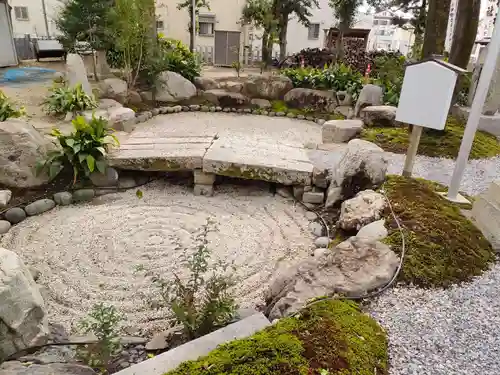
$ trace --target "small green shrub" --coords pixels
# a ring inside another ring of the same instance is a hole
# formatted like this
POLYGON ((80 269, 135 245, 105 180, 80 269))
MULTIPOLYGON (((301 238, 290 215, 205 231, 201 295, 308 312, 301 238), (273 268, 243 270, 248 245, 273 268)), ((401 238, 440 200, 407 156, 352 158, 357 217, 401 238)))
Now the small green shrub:
MULTIPOLYGON (((155 281, 160 290, 160 294, 173 314, 173 318, 184 327, 184 332, 188 339, 193 339, 204 335, 224 326, 231 321, 237 308, 233 295, 229 291, 235 284, 235 280, 227 274, 227 265, 220 263, 209 266, 210 251, 208 247, 208 234, 215 230, 213 222, 209 219, 196 236, 194 243, 194 252, 188 255, 185 254, 182 263, 189 272, 187 280, 183 280, 176 273, 172 280, 164 280, 158 277, 155 281)), ((187 252, 188 248, 183 250, 187 252)))
POLYGON ((101 374, 108 374, 111 361, 115 355, 119 354, 120 348, 120 344, 118 326, 122 318, 114 306, 107 306, 101 303, 95 305, 87 317, 83 319, 78 323, 78 327, 83 333, 87 334, 91 333, 99 340, 94 344, 88 344, 78 348, 77 353, 78 357, 91 367, 99 370, 101 374))
POLYGON ((236 71, 238 79, 240 76, 240 74, 242 70, 242 65, 240 61, 234 61, 231 65, 232 68, 236 71))
POLYGON ((166 69, 177 73, 192 82, 196 77, 200 76, 201 70, 201 66, 195 53, 189 50, 189 48, 180 41, 166 38, 159 38, 160 48, 161 53, 164 55, 166 65, 166 69))
POLYGON ((61 133, 60 129, 54 129, 51 134, 56 137, 61 149, 49 153, 46 159, 38 162, 36 168, 38 173, 45 169, 48 172, 50 180, 54 178, 65 168, 71 168, 73 171, 74 182, 76 182, 77 177, 82 175, 87 177, 93 172, 97 170, 101 173, 105 173, 107 163, 105 158, 110 146, 118 144, 118 140, 113 134, 113 130, 107 127, 107 121, 100 118, 93 117, 91 121, 87 122, 83 117, 79 116, 71 122, 75 130, 68 136, 61 133))
POLYGON ((47 112, 51 114, 64 114, 93 109, 97 107, 97 103, 93 97, 86 94, 80 83, 74 87, 68 87, 64 85, 55 85, 50 89, 50 93, 43 103, 47 112))
POLYGON ((5 121, 10 118, 18 118, 24 115, 25 115, 25 111, 23 107, 16 109, 12 103, 6 95, 0 90, 0 121, 5 121))
POLYGON ((403 82, 404 78, 406 57, 402 56, 394 56, 386 55, 382 56, 376 57, 374 63, 374 68, 372 72, 374 83, 384 88, 384 103, 388 105, 398 106, 403 82))
POLYGON ((307 67, 309 68, 290 68, 284 69, 280 72, 291 79, 294 87, 321 89, 331 89, 335 91, 346 91, 352 95, 355 100, 356 100, 363 85, 363 76, 358 72, 354 70, 349 66, 342 64, 335 64, 330 66, 326 66, 322 69, 307 67))

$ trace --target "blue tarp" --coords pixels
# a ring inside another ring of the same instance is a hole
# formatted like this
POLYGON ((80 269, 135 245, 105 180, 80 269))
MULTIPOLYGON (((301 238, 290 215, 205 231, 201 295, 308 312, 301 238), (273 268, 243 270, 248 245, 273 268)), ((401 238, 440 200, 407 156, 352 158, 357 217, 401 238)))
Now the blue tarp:
POLYGON ((26 67, 24 68, 9 68, 4 70, 0 70, 0 83, 6 83, 4 84, 45 80, 49 79, 57 70, 37 67, 26 67))

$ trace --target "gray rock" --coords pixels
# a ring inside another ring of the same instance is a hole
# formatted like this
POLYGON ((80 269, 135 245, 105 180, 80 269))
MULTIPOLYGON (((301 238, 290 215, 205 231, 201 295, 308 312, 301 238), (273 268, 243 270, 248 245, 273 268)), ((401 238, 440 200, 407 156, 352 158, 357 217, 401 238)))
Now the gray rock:
POLYGON ((303 197, 302 199, 304 203, 318 204, 322 204, 324 200, 325 195, 324 192, 312 191, 310 192, 304 192, 303 197))
POLYGON ((317 237, 319 237, 323 236, 323 225, 318 222, 312 222, 309 224, 309 228, 312 233, 317 237))
POLYGON ((153 335, 152 339, 147 342, 145 346, 145 350, 151 351, 162 350, 168 348, 170 342, 174 336, 182 335, 183 329, 183 325, 177 325, 163 332, 158 333, 153 335))
POLYGON ((104 174, 97 171, 92 173, 90 176, 90 179, 95 186, 100 187, 117 186, 119 177, 118 171, 114 168, 108 167, 104 174))
POLYGON ((219 105, 223 107, 231 107, 245 105, 249 103, 249 98, 240 93, 236 92, 231 92, 219 89, 205 91, 204 96, 211 102, 216 105, 219 105))
POLYGON ((314 250, 314 254, 313 252, 314 257, 319 258, 328 255, 331 251, 330 249, 326 248, 318 248, 314 250))
POLYGON ((283 98, 287 92, 293 89, 293 84, 289 77, 283 76, 250 76, 244 84, 243 89, 243 93, 248 96, 254 98, 264 98, 270 100, 275 100, 283 98))
POLYGON ((268 115, 270 116, 268 117, 275 117, 276 116, 276 112, 270 111, 268 115))
POLYGON ((235 112, 239 113, 243 113, 243 109, 241 108, 239 108, 235 110, 237 111, 235 112))
POLYGON ((118 188, 123 189, 128 189, 136 187, 137 184, 134 178, 129 176, 123 176, 119 178, 118 183, 118 188))
POLYGON ((359 117, 362 109, 368 106, 379 106, 383 104, 383 88, 372 84, 368 84, 363 87, 360 93, 354 110, 354 117, 359 117))
POLYGON ((351 106, 353 101, 353 98, 351 94, 350 94, 346 91, 337 91, 336 94, 337 100, 340 106, 351 106))
POLYGON ((190 105, 189 107, 191 111, 198 111, 200 110, 200 106, 198 105, 190 105))
POLYGON ((66 206, 71 204, 73 200, 73 197, 71 193, 69 192, 59 192, 55 194, 54 194, 53 198, 57 205, 59 205, 66 206))
POLYGON ((291 118, 296 118, 296 115, 294 114, 295 113, 289 112, 286 117, 291 118))
POLYGON ((243 109, 243 113, 251 114, 252 110, 248 108, 244 108, 246 109, 243 109))
POLYGON ((225 107, 224 109, 223 107, 223 112, 227 112, 225 113, 231 112, 231 108, 229 108, 225 107))
POLYGON ((294 186, 293 189, 293 195, 295 198, 296 199, 301 201, 304 193, 304 187, 302 186, 294 186))
POLYGON ((330 90, 328 91, 300 88, 294 88, 285 95, 284 100, 289 107, 294 108, 311 108, 316 111, 329 113, 334 111, 338 104, 336 96, 334 92, 330 90))
POLYGON ((147 121, 148 119, 147 115, 143 113, 142 113, 138 115, 137 114, 136 121, 137 119, 137 123, 142 123, 147 121))
POLYGON ((11 227, 11 223, 8 221, 4 220, 0 220, 0 234, 4 234, 8 232, 9 231, 11 227))
POLYGON ((201 106, 200 108, 201 112, 207 112, 209 111, 209 107, 207 106, 201 106))
POLYGON ((283 186, 281 186, 276 189, 276 194, 277 194, 282 197, 288 199, 293 197, 289 187, 283 186))
POLYGON ((161 107, 159 107, 159 114, 164 114, 168 113, 168 108, 170 107, 163 106, 161 107))
POLYGON ((108 115, 109 121, 112 124, 117 124, 125 122, 130 120, 134 118, 136 114, 135 113, 132 109, 124 107, 116 107, 118 108, 113 108, 108 111, 108 115))
POLYGON ((41 214, 54 208, 56 204, 53 200, 49 199, 40 199, 26 206, 25 209, 26 213, 30 216, 41 214))
POLYGON ((277 112, 276 115, 276 117, 285 117, 286 115, 286 113, 284 112, 277 112))
POLYGON ((167 71, 160 73, 156 86, 157 87, 156 98, 157 101, 166 102, 178 102, 189 99, 195 96, 197 91, 195 85, 178 73, 170 71, 167 71))
POLYGON ((391 106, 369 106, 362 109, 360 113, 360 116, 365 126, 370 127, 393 127, 397 125, 396 116, 397 107, 391 106))
POLYGON ((322 170, 314 166, 313 171, 313 177, 312 179, 314 186, 325 189, 328 187, 329 180, 328 177, 329 174, 328 170, 322 170))
POLYGON ((144 111, 143 114, 144 115, 146 116, 147 120, 151 119, 153 116, 151 112, 152 111, 144 111))
POLYGON ((380 241, 384 239, 388 236, 388 231, 385 225, 385 219, 380 220, 376 221, 362 227, 359 231, 356 236, 359 238, 369 241, 380 241))
POLYGON ((83 90, 88 96, 93 97, 92 89, 88 79, 87 74, 83 60, 81 56, 75 53, 71 53, 67 55, 66 64, 66 80, 69 87, 74 87, 79 84, 81 85, 83 90))
POLYGON ((258 107, 258 108, 265 109, 270 108, 271 106, 271 104, 269 100, 265 99, 260 99, 256 98, 251 100, 251 104, 258 107))
POLYGON ((17 207, 8 210, 5 214, 5 219, 9 221, 12 224, 16 224, 26 219, 27 216, 25 211, 21 208, 17 207))
POLYGON ((215 107, 216 112, 221 112, 223 110, 222 107, 218 106, 215 107))
POLYGON ((194 83, 197 88, 201 90, 208 90, 220 88, 218 82, 214 79, 207 77, 197 77, 194 79, 194 83))
POLYGON ((0 375, 98 375, 95 371, 89 367, 77 364, 61 363, 53 363, 41 365, 39 364, 23 363, 16 361, 9 361, 11 362, 6 362, 0 366, 0 375))
POLYGON ((183 112, 189 112, 190 110, 189 106, 183 106, 181 107, 183 112))
POLYGON ((312 221, 317 219, 318 217, 316 213, 310 211, 306 211, 305 216, 308 220, 312 221))
POLYGON ((330 207, 342 200, 348 199, 354 196, 360 191, 377 187, 382 184, 386 176, 388 161, 384 151, 378 146, 370 142, 358 139, 354 139, 349 142, 346 150, 339 163, 332 167, 330 171, 330 184, 327 193, 326 207, 330 207))
POLYGON ((73 201, 76 202, 83 202, 92 200, 95 196, 95 192, 94 189, 80 189, 73 192, 73 201))
POLYGON ((322 126, 326 121, 325 119, 320 118, 316 118, 315 121, 317 124, 322 126))
POLYGON ((159 115, 160 113, 160 112, 159 108, 153 108, 151 111, 152 115, 155 116, 159 115))
POLYGON ((213 185, 208 185, 196 184, 193 191, 194 195, 199 196, 211 196, 214 194, 214 190, 213 185))
POLYGON ((328 247, 330 243, 330 239, 327 237, 317 237, 314 243, 317 248, 326 248, 328 247))
POLYGON ((368 242, 352 237, 327 253, 326 252, 319 257, 309 258, 282 272, 276 278, 272 280, 269 287, 264 296, 267 305, 266 312, 270 319, 282 318, 298 311, 311 299, 319 296, 332 295, 336 293, 342 293, 349 296, 357 296, 386 284, 392 277, 398 265, 399 260, 395 253, 386 245, 379 242, 368 242))
POLYGON ((109 98, 114 100, 121 104, 125 104, 129 96, 128 91, 127 82, 118 78, 107 78, 100 82, 99 86, 101 93, 101 98, 109 98))
POLYGON ((324 144, 333 143, 340 143, 347 142, 354 138, 362 131, 363 127, 363 122, 360 120, 332 120, 324 123, 322 127, 322 141, 324 144))
POLYGON ((29 122, 19 119, 9 119, 0 123, 0 184, 5 186, 14 187, 27 188, 39 186, 48 182, 49 178, 46 173, 35 175, 34 167, 38 161, 44 159, 49 151, 53 151, 55 147, 48 138, 43 137, 29 122))
POLYGON ((297 119, 302 120, 306 119, 305 118, 305 116, 303 115, 299 115, 301 114, 297 115, 297 119))
POLYGON ((46 309, 40 292, 28 269, 15 252, 0 248, 0 273, 2 277, 0 281, 0 324, 0 360, 28 347, 46 343, 49 333, 46 309))
POLYGON ((6 207, 8 203, 9 203, 12 196, 12 192, 9 190, 0 190, 0 208, 2 208, 6 207))
POLYGON ((310 121, 314 121, 316 119, 312 116, 306 116, 306 120, 310 121))
POLYGON ((209 111, 212 112, 216 112, 216 107, 212 106, 210 108, 209 106, 209 111))
POLYGON ((266 116, 270 115, 269 114, 269 112, 267 111, 261 111, 261 115, 266 116))
POLYGON ((364 190, 356 195, 354 198, 344 201, 341 206, 341 214, 338 222, 338 226, 345 230, 360 230, 362 227, 380 219, 383 211, 387 207, 387 203, 383 195, 372 190, 364 190))
POLYGON ((142 102, 142 98, 140 94, 137 91, 129 90, 127 96, 127 104, 132 105, 140 105, 142 102))

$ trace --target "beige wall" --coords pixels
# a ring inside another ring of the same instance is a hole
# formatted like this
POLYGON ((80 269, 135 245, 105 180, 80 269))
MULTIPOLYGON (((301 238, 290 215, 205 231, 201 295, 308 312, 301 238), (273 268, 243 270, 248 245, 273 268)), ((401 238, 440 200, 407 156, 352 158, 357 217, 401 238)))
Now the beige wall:
MULTIPOLYGON (((11 14, 12 18, 13 32, 15 37, 21 37, 29 33, 32 36, 47 36, 43 12, 42 4, 41 0, 8 0, 9 5, 13 7, 11 14), (14 8, 18 6, 21 7, 28 7, 28 20, 22 20, 16 19, 14 8)), ((49 34, 53 37, 57 32, 54 22, 54 20, 60 8, 60 2, 57 0, 45 0, 49 30, 49 34)))

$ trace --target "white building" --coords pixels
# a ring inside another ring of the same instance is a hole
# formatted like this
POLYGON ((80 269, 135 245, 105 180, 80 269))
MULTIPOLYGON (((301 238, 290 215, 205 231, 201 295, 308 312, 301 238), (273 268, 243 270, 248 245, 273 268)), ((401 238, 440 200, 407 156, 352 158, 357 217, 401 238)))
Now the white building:
POLYGON ((8 0, 9 5, 13 8, 11 14, 14 37, 22 37, 27 34, 31 35, 33 37, 44 37, 56 35, 57 31, 54 21, 62 4, 57 0, 8 0), (45 21, 45 16, 46 14, 47 24, 45 21))
MULTIPOLYGON (((368 42, 367 50, 377 50, 398 51, 405 55, 407 55, 410 51, 415 39, 413 31, 409 24, 403 28, 394 24, 393 19, 397 17, 409 19, 409 16, 403 13, 386 10, 375 14, 371 15, 372 22, 371 31, 368 42)), ((370 15, 365 15, 364 22, 366 23, 370 15)))

